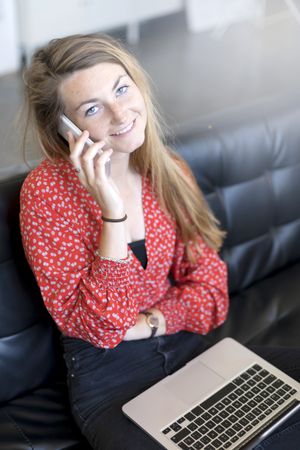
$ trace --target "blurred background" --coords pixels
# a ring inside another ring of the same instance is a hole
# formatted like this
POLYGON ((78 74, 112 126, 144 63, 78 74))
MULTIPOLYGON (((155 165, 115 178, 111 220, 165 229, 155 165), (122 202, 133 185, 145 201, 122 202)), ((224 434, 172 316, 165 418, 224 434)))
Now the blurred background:
MULTIPOLYGON (((0 0, 0 177, 5 177, 9 173, 24 170, 24 165, 21 147, 20 110, 23 99, 22 68, 29 62, 33 51, 51 39, 69 34, 102 31, 121 39, 137 57, 150 76, 155 94, 170 130, 175 136, 188 132, 196 126, 204 129, 215 126, 219 119, 243 108, 249 110, 274 104, 300 101, 299 89, 300 69, 300 0, 78 0, 0 0)), ((38 146, 29 141, 27 147, 27 159, 34 165, 40 157, 38 146)))

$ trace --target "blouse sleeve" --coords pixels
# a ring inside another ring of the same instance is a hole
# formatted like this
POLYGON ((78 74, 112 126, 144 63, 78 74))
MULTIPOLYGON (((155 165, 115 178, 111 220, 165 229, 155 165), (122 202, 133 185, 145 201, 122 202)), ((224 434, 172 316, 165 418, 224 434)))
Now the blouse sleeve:
POLYGON ((164 314, 166 321, 166 333, 169 334, 184 330, 201 334, 206 334, 223 323, 227 316, 228 308, 227 267, 216 252, 205 244, 202 239, 199 239, 199 244, 201 249, 201 253, 193 264, 188 261, 185 250, 185 246, 181 240, 177 239, 175 254, 171 272, 174 281, 174 285, 170 287, 163 298, 154 305, 164 314))
POLYGON ((114 347, 122 341, 127 329, 135 325, 138 309, 132 298, 129 280, 129 269, 130 261, 126 260, 119 262, 104 260, 95 255, 92 249, 87 247, 86 241, 82 237, 73 224, 60 215, 44 201, 34 201, 34 204, 23 203, 21 198, 21 211, 20 218, 23 243, 27 258, 37 280, 46 306, 61 331, 67 335, 80 338, 100 347, 114 347))

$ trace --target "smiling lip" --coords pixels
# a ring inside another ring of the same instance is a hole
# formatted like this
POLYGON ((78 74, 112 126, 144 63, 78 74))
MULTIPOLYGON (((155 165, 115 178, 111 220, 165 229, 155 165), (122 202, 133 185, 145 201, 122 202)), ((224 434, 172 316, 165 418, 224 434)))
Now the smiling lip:
POLYGON ((113 134, 110 135, 116 137, 117 137, 125 135, 130 132, 133 128, 135 123, 135 121, 134 119, 131 123, 117 132, 113 134))

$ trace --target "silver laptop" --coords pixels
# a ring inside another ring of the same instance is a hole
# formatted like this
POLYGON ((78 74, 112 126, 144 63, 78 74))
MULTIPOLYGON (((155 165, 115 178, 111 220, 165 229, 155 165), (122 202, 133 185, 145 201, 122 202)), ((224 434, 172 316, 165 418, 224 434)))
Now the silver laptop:
POLYGON ((123 406, 123 413, 165 448, 171 450, 224 450, 251 449, 272 432, 283 422, 300 408, 300 384, 231 338, 225 338, 191 361, 178 371, 162 380, 123 406))

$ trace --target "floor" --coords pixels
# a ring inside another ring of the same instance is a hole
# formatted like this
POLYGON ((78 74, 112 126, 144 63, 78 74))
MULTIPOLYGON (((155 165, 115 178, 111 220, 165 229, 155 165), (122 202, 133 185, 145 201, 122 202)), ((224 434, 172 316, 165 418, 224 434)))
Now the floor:
MULTIPOLYGON (((182 13, 151 21, 142 25, 140 43, 130 47, 151 77, 155 94, 169 127, 176 134, 200 123, 208 124, 218 115, 275 97, 300 99, 299 85, 300 73, 300 25, 280 1, 276 0, 278 11, 271 12, 263 23, 246 23, 233 25, 219 33, 213 32, 191 33, 187 31, 186 16, 182 13)), ((21 74, 15 73, 0 78, 0 178, 4 177, 13 170, 18 171, 25 167, 21 147, 22 135, 20 125, 24 116, 20 111, 23 95, 21 74)), ((26 157, 28 161, 35 160, 39 157, 38 149, 29 141, 27 145, 26 157)))

